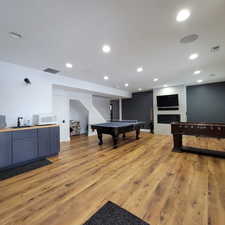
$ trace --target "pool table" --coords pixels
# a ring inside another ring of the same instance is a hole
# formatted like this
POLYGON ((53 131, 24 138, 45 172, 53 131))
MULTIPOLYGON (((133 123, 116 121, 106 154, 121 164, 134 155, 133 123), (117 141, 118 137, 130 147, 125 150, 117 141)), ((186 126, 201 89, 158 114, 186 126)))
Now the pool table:
POLYGON ((104 123, 99 124, 91 125, 92 131, 97 130, 98 137, 99 141, 99 145, 101 145, 103 144, 102 135, 105 134, 111 135, 113 139, 114 147, 115 148, 117 148, 118 141, 120 133, 121 134, 123 134, 123 138, 125 138, 125 134, 128 132, 132 131, 136 131, 136 139, 139 139, 140 129, 145 126, 145 122, 143 122, 132 120, 125 120, 121 121, 115 121, 104 123))

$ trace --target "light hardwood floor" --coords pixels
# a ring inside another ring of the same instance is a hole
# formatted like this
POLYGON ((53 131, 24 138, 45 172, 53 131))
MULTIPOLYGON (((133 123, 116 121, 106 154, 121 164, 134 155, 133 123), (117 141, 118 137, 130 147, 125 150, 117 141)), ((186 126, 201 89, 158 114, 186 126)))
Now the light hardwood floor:
MULTIPOLYGON (((120 141, 120 146, 113 150, 111 138, 106 136, 104 146, 98 146, 96 137, 87 137, 83 136, 74 138, 70 143, 64 143, 61 147, 62 151, 58 157, 50 158, 54 163, 48 166, 0 182, 0 225, 81 225, 103 205, 108 201, 112 201, 153 225, 225 225, 225 159, 216 158, 185 153, 181 154, 171 152, 172 146, 172 138, 168 136, 153 135, 142 132, 140 140, 136 141, 133 135, 129 135, 125 141, 120 141)), ((225 140, 185 137, 185 144, 225 150, 225 140)))

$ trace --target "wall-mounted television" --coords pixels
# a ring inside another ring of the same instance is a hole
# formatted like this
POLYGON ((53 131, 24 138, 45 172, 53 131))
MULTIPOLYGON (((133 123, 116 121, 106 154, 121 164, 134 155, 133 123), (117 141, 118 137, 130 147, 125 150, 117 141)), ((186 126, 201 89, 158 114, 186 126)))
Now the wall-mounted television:
POLYGON ((157 106, 160 107, 178 107, 179 105, 178 94, 173 94, 175 95, 167 95, 161 96, 157 96, 157 106))

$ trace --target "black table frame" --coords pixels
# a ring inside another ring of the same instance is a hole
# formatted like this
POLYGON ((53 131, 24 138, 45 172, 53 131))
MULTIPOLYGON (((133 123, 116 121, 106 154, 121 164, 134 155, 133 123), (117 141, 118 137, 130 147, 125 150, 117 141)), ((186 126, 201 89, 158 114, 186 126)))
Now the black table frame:
POLYGON ((140 131, 141 128, 144 127, 145 123, 143 122, 138 122, 136 123, 130 123, 130 124, 126 126, 116 127, 105 127, 100 124, 92 125, 91 124, 92 131, 97 130, 98 137, 99 141, 99 145, 102 145, 103 143, 103 134, 107 134, 112 136, 113 140, 114 148, 116 148, 118 147, 118 143, 119 135, 122 134, 124 139, 126 137, 126 133, 132 131, 136 131, 136 137, 137 141, 139 139, 140 131))
POLYGON ((225 152, 214 150, 204 149, 200 148, 196 148, 188 146, 183 146, 183 135, 202 137, 209 137, 221 139, 221 138, 225 138, 224 128, 225 124, 205 123, 175 123, 171 123, 171 128, 173 136, 173 140, 174 144, 173 151, 182 153, 183 152, 198 154, 216 157, 225 158, 225 152))

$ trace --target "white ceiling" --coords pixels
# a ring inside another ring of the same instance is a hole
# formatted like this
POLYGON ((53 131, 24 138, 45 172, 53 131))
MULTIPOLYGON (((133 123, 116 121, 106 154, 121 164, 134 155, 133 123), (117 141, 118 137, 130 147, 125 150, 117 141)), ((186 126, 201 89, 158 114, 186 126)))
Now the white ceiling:
POLYGON ((124 89, 124 83, 129 83, 128 90, 135 91, 139 88, 150 89, 165 84, 174 85, 195 83, 197 79, 203 79, 205 83, 225 80, 225 0, 116 0, 41 0, 37 1, 23 0, 1 0, 0 5, 0 60, 6 61, 43 70, 48 67, 52 67, 61 71, 60 75, 64 75, 113 87, 124 89), (183 23, 176 23, 176 13, 183 8, 189 8, 192 14, 189 20, 183 23), (189 44, 180 44, 179 39, 190 34, 198 34, 199 38, 196 42, 189 44), (102 53, 101 48, 104 43, 111 45, 112 51, 108 56, 102 53), (13 39, 8 36, 11 31, 17 32, 23 35, 23 39, 13 39), (200 58, 194 61, 188 60, 189 55, 194 52, 199 52, 200 58), (210 48, 218 44, 222 47, 218 53, 211 53, 210 48), (138 66, 143 66, 145 72, 141 73, 135 72, 138 66), (65 62, 70 62, 74 65, 72 69, 65 68, 65 62), (193 71, 197 69, 203 70, 202 74, 194 76, 193 71), (107 82, 102 78, 108 74, 110 78, 107 82), (156 84, 151 80, 156 77, 160 79, 156 84), (213 73, 215 77, 208 76, 213 73))

